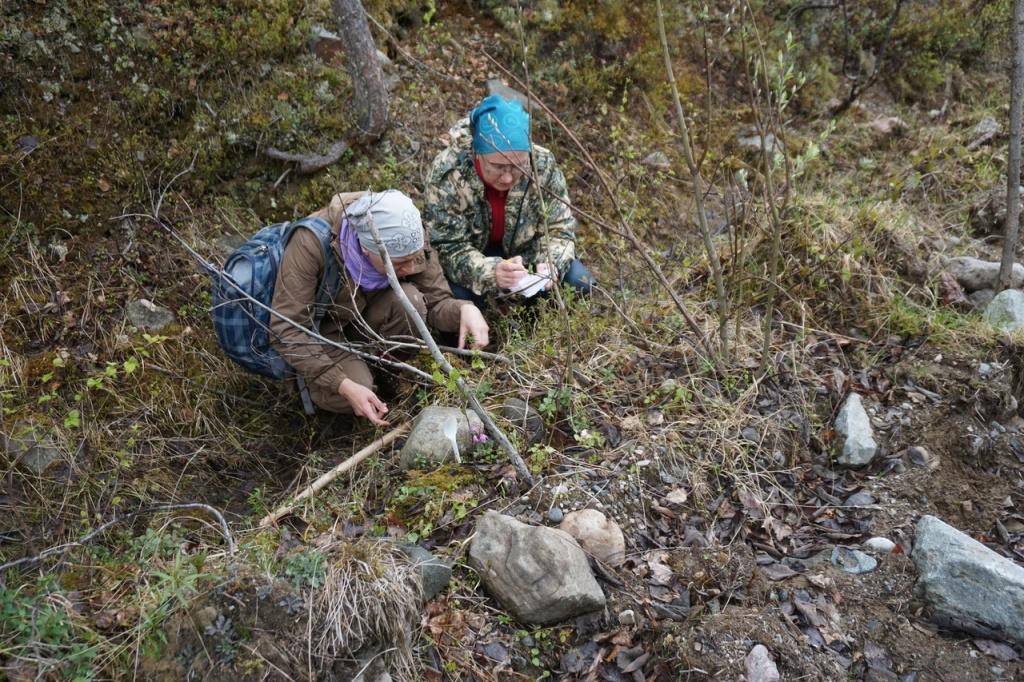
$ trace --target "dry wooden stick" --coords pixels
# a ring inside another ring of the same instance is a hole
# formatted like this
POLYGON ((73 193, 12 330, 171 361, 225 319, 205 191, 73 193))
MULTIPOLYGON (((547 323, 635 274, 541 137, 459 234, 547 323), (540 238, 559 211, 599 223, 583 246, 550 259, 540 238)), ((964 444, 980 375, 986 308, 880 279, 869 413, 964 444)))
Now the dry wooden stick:
POLYGON ((329 484, 341 474, 355 467, 372 454, 389 444, 409 430, 409 423, 404 423, 397 427, 336 466, 304 489, 289 502, 283 505, 263 518, 259 523, 259 527, 267 527, 294 510, 300 502, 311 497, 329 484))
MULTIPOLYGON (((424 321, 406 295, 398 279, 386 247, 372 218, 368 215, 368 224, 385 267, 389 283, 409 319, 413 321, 420 336, 429 349, 432 357, 449 377, 455 372, 451 365, 440 351, 424 321)), ((461 377, 456 377, 455 383, 466 398, 470 406, 480 418, 488 432, 506 452, 511 462, 524 482, 532 487, 533 479, 525 462, 512 444, 480 403, 473 391, 469 389, 461 377)))

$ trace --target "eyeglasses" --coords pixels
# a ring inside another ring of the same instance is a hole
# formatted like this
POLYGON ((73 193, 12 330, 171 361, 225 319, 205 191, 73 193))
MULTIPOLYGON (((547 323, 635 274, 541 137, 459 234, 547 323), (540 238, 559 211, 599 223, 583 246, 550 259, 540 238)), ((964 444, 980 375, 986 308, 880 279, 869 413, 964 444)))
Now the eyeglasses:
POLYGON ((524 169, 528 167, 528 162, 521 164, 514 164, 510 163, 502 164, 497 164, 480 157, 481 163, 488 171, 501 177, 507 175, 514 177, 524 174, 524 169))

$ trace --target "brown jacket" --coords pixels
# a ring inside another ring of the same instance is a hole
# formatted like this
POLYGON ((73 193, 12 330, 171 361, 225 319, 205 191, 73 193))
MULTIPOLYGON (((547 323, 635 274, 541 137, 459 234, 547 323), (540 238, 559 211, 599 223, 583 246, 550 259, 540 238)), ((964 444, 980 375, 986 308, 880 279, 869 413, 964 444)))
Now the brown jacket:
MULTIPOLYGON (((323 273, 324 264, 322 247, 316 236, 309 230, 301 229, 295 231, 285 249, 278 272, 272 304, 273 309, 287 318, 311 327, 316 287, 323 273)), ((331 347, 311 339, 304 333, 276 316, 271 316, 271 344, 308 382, 317 384, 327 391, 336 391, 346 376, 339 363, 326 354, 331 347)), ((435 252, 425 239, 425 248, 418 261, 419 269, 401 280, 414 285, 424 297, 428 325, 440 331, 457 331, 460 323, 461 308, 469 302, 453 298, 435 252)), ((341 260, 338 248, 333 248, 341 275, 341 284, 332 308, 324 316, 320 330, 322 336, 344 342, 346 338, 344 330, 364 312, 367 302, 363 291, 352 282, 341 260)), ((335 245, 345 208, 363 193, 344 193, 336 195, 328 206, 312 215, 325 219, 331 226, 335 245)), ((352 340, 362 342, 361 337, 352 340)))

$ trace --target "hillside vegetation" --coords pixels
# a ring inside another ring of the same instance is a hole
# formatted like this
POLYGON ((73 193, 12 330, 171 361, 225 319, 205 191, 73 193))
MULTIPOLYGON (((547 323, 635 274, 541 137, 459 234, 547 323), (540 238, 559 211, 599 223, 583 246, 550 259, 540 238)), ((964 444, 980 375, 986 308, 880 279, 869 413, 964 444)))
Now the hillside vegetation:
POLYGON ((875 0, 831 5, 778 0, 665 3, 664 31, 699 181, 687 161, 653 3, 555 1, 441 3, 376 0, 365 3, 389 83, 391 123, 382 140, 349 148, 339 160, 311 176, 266 155, 267 148, 316 154, 353 135, 355 98, 328 1, 234 0, 218 3, 57 0, 0 6, 0 417, 0 667, 8 679, 383 680, 520 680, 739 679, 752 646, 765 645, 784 679, 1018 679, 1024 668, 1003 635, 933 618, 910 554, 919 517, 935 515, 1019 565, 1024 559, 1024 449, 1017 341, 989 325, 946 270, 949 257, 998 260, 1001 227, 983 220, 991 194, 1005 191, 1011 2, 875 0), (493 342, 484 355, 447 355, 457 371, 447 377, 424 350, 409 361, 437 379, 384 374, 393 424, 413 419, 425 405, 466 406, 454 378, 464 378, 516 444, 535 481, 525 486, 492 440, 454 464, 401 471, 393 448, 385 448, 268 528, 259 519, 380 434, 366 422, 324 413, 306 416, 293 389, 246 373, 221 354, 212 329, 208 270, 259 227, 308 215, 340 191, 399 188, 421 203, 428 169, 451 125, 485 96, 489 79, 534 95, 533 135, 559 159, 579 219, 578 250, 601 284, 589 300, 562 293, 534 306, 488 310, 493 342), (584 508, 601 510, 624 531, 625 562, 593 569, 608 602, 604 611, 547 626, 523 626, 489 595, 467 557, 478 522, 491 509, 538 526, 584 508), (843 467, 836 415, 850 393, 862 395, 880 449, 865 468, 843 467), (449 586, 429 600, 398 542, 417 544, 454 567, 449 586), (832 564, 833 547, 854 548, 873 536, 897 543, 872 572, 854 574, 832 564), (508 398, 527 400, 544 424, 535 441, 500 415, 508 398), (174 321, 158 330, 133 326, 126 311, 141 298, 170 310, 174 321))

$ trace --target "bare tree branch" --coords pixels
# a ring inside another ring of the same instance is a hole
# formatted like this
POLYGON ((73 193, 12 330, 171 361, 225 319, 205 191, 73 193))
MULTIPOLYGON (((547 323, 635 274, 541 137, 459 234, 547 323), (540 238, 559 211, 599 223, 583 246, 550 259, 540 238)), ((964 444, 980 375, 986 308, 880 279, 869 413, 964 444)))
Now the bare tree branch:
POLYGON ((1014 63, 1011 93, 1011 100, 1007 171, 1007 207, 1004 230, 1005 234, 998 283, 1000 291, 1011 287, 1012 270, 1018 238, 1020 214, 1021 131, 1022 127, 1022 105, 1024 105, 1024 0, 1014 0, 1014 29, 1013 33, 1014 63))
POLYGON ((337 141, 323 154, 317 154, 312 152, 302 153, 290 153, 272 147, 265 150, 264 155, 279 160, 298 163, 298 170, 300 174, 312 174, 331 164, 337 162, 349 147, 348 143, 344 141, 337 141))

